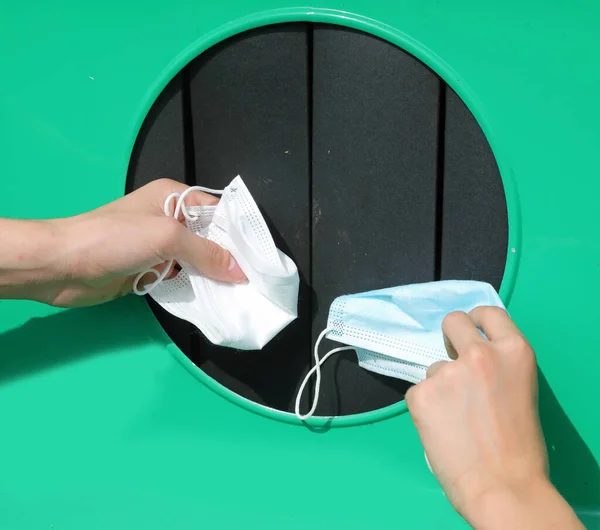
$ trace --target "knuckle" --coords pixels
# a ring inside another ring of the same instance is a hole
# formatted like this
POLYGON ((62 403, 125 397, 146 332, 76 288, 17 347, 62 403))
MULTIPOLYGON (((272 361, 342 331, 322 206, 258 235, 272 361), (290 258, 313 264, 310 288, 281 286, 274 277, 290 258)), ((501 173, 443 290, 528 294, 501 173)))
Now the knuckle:
POLYGON ((218 246, 214 244, 206 244, 204 250, 205 256, 207 260, 211 265, 215 266, 219 263, 221 255, 220 250, 218 246))
POLYGON ((510 351, 517 353, 524 354, 530 352, 531 348, 528 342, 524 336, 520 334, 515 333, 504 339, 503 343, 503 347, 510 351))
POLYGON ((438 379, 441 377, 446 377, 448 370, 451 370, 450 366, 452 363, 448 360, 443 360, 432 363, 428 368, 427 371, 427 378, 431 378, 434 374, 438 379))
POLYGON ((484 344, 472 344, 467 349, 464 355, 465 362, 467 361, 469 368, 473 371, 480 377, 487 377, 494 371, 494 353, 484 344))
POLYGON ((176 182, 171 179, 165 178, 164 177, 155 180, 150 183, 149 182, 149 186, 153 186, 151 187, 158 189, 156 190, 168 189, 172 188, 174 183, 176 182))
POLYGON ((443 380, 452 382, 457 378, 460 372, 460 367, 461 367, 460 363, 455 362, 447 361, 444 365, 439 371, 439 374, 443 380))
POLYGON ((509 355, 513 358, 517 359, 520 363, 524 362, 535 363, 535 353, 525 337, 519 334, 515 334, 508 337, 503 340, 500 347, 505 355, 509 355))
POLYGON ((210 266, 216 270, 227 270, 229 262, 228 253, 220 246, 213 242, 206 242, 211 243, 205 246, 205 252, 207 261, 210 265, 210 266))
POLYGON ((436 388, 438 395, 448 396, 454 394, 457 388, 461 386, 465 379, 466 371, 466 366, 460 360, 455 362, 448 362, 436 375, 437 381, 431 381, 436 384, 436 388))
POLYGON ((427 410, 429 402, 431 401, 430 397, 429 386, 427 385, 427 381, 423 381, 410 388, 405 397, 408 408, 411 412, 413 414, 419 415, 422 411, 427 410))
POLYGON ((508 320, 510 320, 507 311, 499 307, 493 306, 479 306, 469 312, 469 316, 476 322, 479 329, 485 330, 490 332, 499 327, 505 325, 504 323, 508 320))
POLYGON ((462 353, 462 357, 474 363, 480 362, 488 356, 486 345, 482 342, 473 342, 465 347, 462 353))
POLYGON ((181 185, 179 182, 166 178, 160 178, 151 182, 144 187, 151 196, 155 197, 161 208, 163 207, 163 202, 167 196, 176 191, 180 190, 181 185))
POLYGON ((178 182, 167 178, 160 178, 150 182, 133 193, 141 193, 140 197, 145 196, 146 200, 150 199, 158 211, 163 212, 164 202, 167 196, 178 189, 178 186, 182 186, 178 182))

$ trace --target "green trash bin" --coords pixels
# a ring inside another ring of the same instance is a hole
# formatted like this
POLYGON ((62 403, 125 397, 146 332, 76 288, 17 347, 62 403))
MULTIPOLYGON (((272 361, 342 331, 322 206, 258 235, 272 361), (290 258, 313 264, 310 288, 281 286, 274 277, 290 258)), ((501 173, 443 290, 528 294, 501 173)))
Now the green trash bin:
POLYGON ((540 403, 553 481, 589 528, 600 527, 600 429, 595 409, 597 356, 593 334, 599 314, 593 302, 600 290, 600 244, 595 211, 600 181, 595 175, 599 112, 595 104, 600 78, 593 66, 598 50, 596 5, 524 2, 371 3, 354 0, 301 7, 289 2, 172 3, 80 4, 72 2, 4 6, 0 23, 0 133, 3 173, 0 216, 42 218, 72 215, 97 207, 159 176, 216 185, 226 183, 239 168, 265 212, 279 244, 293 255, 302 273, 300 319, 262 352, 233 353, 216 349, 142 299, 132 296, 90 309, 61 310, 27 302, 0 301, 0 415, 3 427, 0 484, 1 528, 175 528, 256 529, 462 528, 466 524, 453 512, 425 462, 420 442, 402 399, 407 385, 359 372, 351 356, 329 364, 319 418, 304 426, 290 412, 290 402, 310 362, 310 348, 335 291, 462 276, 492 281, 536 349, 541 372, 540 403), (384 227, 373 238, 364 213, 384 227), (473 229, 472 217, 486 221, 473 229))

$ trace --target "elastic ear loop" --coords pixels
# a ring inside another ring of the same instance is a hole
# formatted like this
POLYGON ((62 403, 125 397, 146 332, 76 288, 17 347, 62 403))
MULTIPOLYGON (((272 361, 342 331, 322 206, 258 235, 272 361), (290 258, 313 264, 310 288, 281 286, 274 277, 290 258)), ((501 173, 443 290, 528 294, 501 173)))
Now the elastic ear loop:
MULTIPOLYGON (((147 294, 162 282, 169 272, 175 260, 170 260, 162 273, 153 268, 148 269, 139 273, 134 280, 132 289, 135 294, 141 296, 147 294), (150 273, 156 275, 156 280, 147 286, 142 291, 138 287, 139 283, 144 276, 150 273)), ((172 193, 166 198, 163 206, 163 210, 166 216, 171 216, 170 209, 170 203, 174 198, 178 198, 173 216, 176 220, 182 212, 186 220, 193 220, 198 218, 190 215, 184 203, 185 198, 191 191, 200 191, 217 195, 222 195, 225 190, 219 190, 197 186, 188 187, 183 193, 172 193)))
POLYGON ((318 349, 321 342, 328 332, 333 330, 330 328, 326 328, 321 332, 316 341, 314 349, 315 366, 308 372, 303 381, 298 392, 295 404, 295 414, 297 418, 303 421, 313 416, 318 403, 321 381, 321 365, 331 356, 342 351, 354 350, 356 348, 349 346, 339 347, 331 350, 319 360, 318 349), (308 413, 303 416, 300 412, 300 401, 305 388, 313 373, 316 373, 316 380, 312 406, 308 413))

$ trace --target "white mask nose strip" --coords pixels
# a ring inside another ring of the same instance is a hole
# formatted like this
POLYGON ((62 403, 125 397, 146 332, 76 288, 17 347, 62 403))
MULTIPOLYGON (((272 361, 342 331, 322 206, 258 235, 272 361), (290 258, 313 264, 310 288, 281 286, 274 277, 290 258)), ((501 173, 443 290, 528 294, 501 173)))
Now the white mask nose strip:
MULTIPOLYGON (((163 210, 166 216, 171 216, 170 207, 172 199, 177 199, 175 209, 172 215, 176 220, 182 212, 188 222, 196 221, 198 217, 192 214, 185 205, 185 197, 190 193, 194 191, 200 191, 216 195, 222 195, 224 191, 198 186, 193 186, 188 188, 182 193, 172 193, 166 198, 163 206, 163 210)), ((153 268, 148 269, 139 273, 134 280, 133 285, 133 292, 137 295, 142 296, 148 294, 160 284, 165 278, 169 272, 175 260, 170 260, 164 270, 161 272, 153 268), (156 280, 143 289, 139 289, 139 283, 143 277, 148 274, 152 274, 156 276, 156 280)), ((189 209, 195 212, 194 206, 189 209)))
POLYGON ((320 359, 318 353, 319 346, 322 340, 333 329, 327 328, 319 335, 315 344, 314 351, 315 366, 307 373, 300 387, 296 398, 295 407, 295 414, 301 422, 313 416, 316 410, 318 403, 321 381, 321 368, 322 364, 335 354, 343 351, 354 350, 355 348, 351 346, 338 347, 331 350, 320 359), (313 373, 316 373, 316 380, 312 405, 309 411, 304 415, 300 413, 300 403, 305 388, 313 373))

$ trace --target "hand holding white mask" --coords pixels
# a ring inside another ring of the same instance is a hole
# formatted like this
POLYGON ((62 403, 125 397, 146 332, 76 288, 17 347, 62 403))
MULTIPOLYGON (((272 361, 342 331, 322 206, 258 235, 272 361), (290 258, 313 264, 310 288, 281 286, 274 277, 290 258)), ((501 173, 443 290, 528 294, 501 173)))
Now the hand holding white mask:
POLYGON ((297 309, 299 278, 297 268, 293 261, 276 247, 269 230, 255 202, 242 179, 238 176, 222 191, 196 187, 189 188, 180 196, 170 195, 165 202, 165 214, 170 215, 169 204, 173 198, 178 197, 174 217, 183 211, 188 228, 201 237, 205 237, 223 247, 230 252, 248 278, 247 282, 236 284, 220 282, 206 277, 193 269, 188 264, 180 263, 182 269, 174 279, 165 279, 167 269, 161 274, 154 270, 141 272, 133 287, 137 294, 150 294, 154 300, 173 315, 191 322, 214 344, 242 350, 252 350, 261 349, 278 333, 297 317, 297 309), (184 204, 185 195, 193 189, 223 195, 217 206, 202 206, 186 208, 184 204), (136 289, 140 278, 149 272, 154 272, 158 279, 143 291, 136 289))

